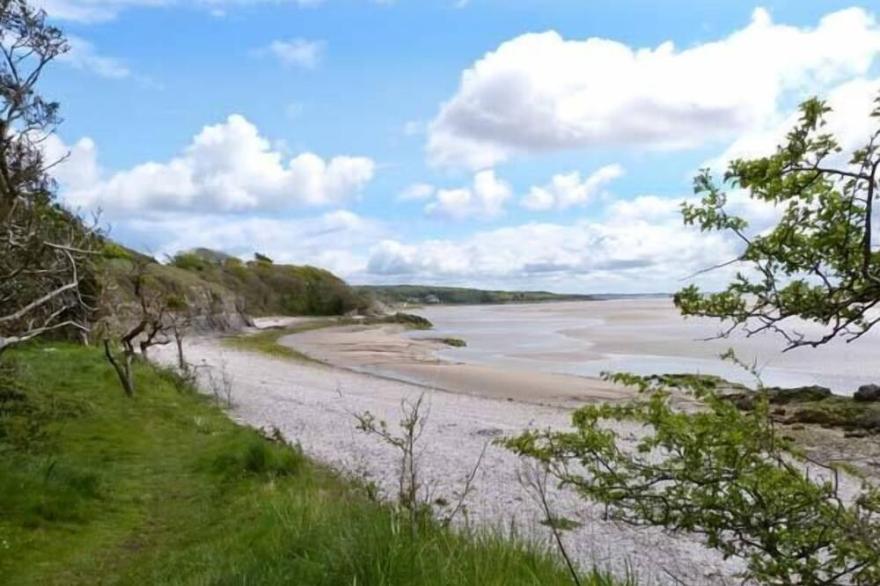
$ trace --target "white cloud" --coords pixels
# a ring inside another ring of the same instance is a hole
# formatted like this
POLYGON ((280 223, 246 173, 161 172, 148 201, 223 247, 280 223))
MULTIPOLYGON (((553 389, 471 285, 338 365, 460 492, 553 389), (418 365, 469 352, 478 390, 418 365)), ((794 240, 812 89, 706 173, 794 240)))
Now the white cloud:
MULTIPOLYGON (((88 23, 104 22, 116 18, 119 13, 127 9, 142 7, 151 8, 169 6, 184 6, 188 4, 207 9, 213 16, 220 16, 225 15, 224 7, 245 6, 263 3, 276 3, 280 0, 194 0, 190 2, 186 0, 34 0, 35 5, 45 10, 51 17, 61 20, 88 23)), ((320 5, 325 0, 287 0, 287 3, 305 7, 320 5)))
POLYGON ((300 38, 286 40, 278 40, 274 41, 267 47, 258 51, 260 53, 267 53, 272 55, 284 64, 290 66, 294 66, 309 69, 313 69, 317 67, 321 59, 326 44, 322 41, 313 41, 300 38))
POLYGON ((622 166, 615 164, 602 167, 586 178, 582 178, 580 173, 576 171, 568 174, 556 174, 547 185, 532 187, 529 193, 521 199, 521 206, 534 211, 540 211, 552 209, 565 209, 575 206, 582 206, 586 204, 612 181, 625 173, 622 166))
POLYGON ((345 276, 364 271, 367 262, 366 253, 370 246, 387 235, 381 224, 361 217, 349 211, 339 210, 313 217, 301 218, 271 218, 173 214, 165 216, 143 219, 135 217, 121 222, 112 234, 124 237, 125 242, 153 253, 160 257, 196 247, 205 247, 226 252, 244 258, 251 257, 255 250, 267 254, 277 262, 315 265, 345 276))
POLYGON ((438 189, 435 193, 435 199, 425 206, 426 215, 456 220, 474 217, 487 219, 501 215, 506 201, 512 197, 512 190, 509 184, 498 178, 493 170, 485 170, 477 173, 474 177, 472 186, 454 189, 438 189))
POLYGON ((97 162, 97 150, 94 141, 87 137, 81 139, 71 146, 65 145, 58 136, 53 134, 46 137, 42 144, 45 159, 48 165, 52 165, 51 172, 54 178, 64 189, 72 191, 88 190, 97 185, 100 180, 101 171, 97 162))
MULTIPOLYGON (((702 233, 696 228, 683 226, 680 213, 681 199, 644 196, 629 200, 620 200, 607 205, 599 218, 579 220, 571 224, 531 223, 478 232, 461 240, 441 239, 412 243, 391 239, 381 241, 372 248, 366 271, 359 279, 377 282, 424 282, 519 288, 548 288, 558 290, 620 292, 670 292, 682 287, 682 279, 699 270, 733 258, 737 255, 741 243, 730 235, 718 233, 702 233)), ((778 213, 771 205, 750 200, 743 191, 730 193, 731 210, 747 218, 756 232, 772 224, 778 213)), ((730 277, 730 271, 718 271, 700 277, 702 284, 717 285, 730 277)))
POLYGON ((58 57, 59 62, 64 63, 74 68, 91 72, 101 77, 116 79, 123 79, 131 76, 131 70, 120 60, 100 54, 96 49, 93 44, 86 40, 75 36, 68 36, 67 40, 70 48, 68 52, 58 57))
POLYGON ((635 225, 581 221, 571 225, 534 223, 477 233, 461 241, 436 240, 407 245, 394 240, 383 241, 373 248, 367 267, 367 273, 378 279, 390 281, 420 281, 466 283, 508 283, 515 287, 549 287, 555 282, 591 284, 595 287, 616 287, 620 290, 673 290, 677 280, 694 269, 709 266, 734 254, 732 245, 719 235, 706 236, 683 231, 679 222, 660 225, 645 221, 635 225))
POLYGON ((100 207, 112 215, 130 211, 153 213, 164 211, 208 211, 213 213, 277 210, 299 206, 322 206, 340 204, 357 194, 373 177, 375 165, 371 158, 338 156, 326 160, 311 152, 299 154, 285 163, 281 152, 275 151, 254 125, 240 115, 231 115, 225 122, 203 128, 180 154, 165 163, 149 162, 97 179, 96 149, 91 141, 77 143, 73 156, 53 171, 61 183, 65 199, 73 205, 91 209, 100 207), (81 168, 94 169, 91 182, 81 180, 81 168))
POLYGON ((607 39, 566 40, 555 31, 518 36, 484 56, 462 74, 458 91, 441 109, 429 128, 428 153, 432 163, 487 168, 516 154, 577 148, 619 145, 647 148, 688 148, 748 130, 775 116, 778 108, 807 90, 814 92, 867 73, 880 51, 880 28, 873 16, 858 7, 825 15, 815 28, 800 28, 773 23, 767 10, 756 9, 749 25, 722 39, 679 50, 670 41, 653 48, 638 49, 607 39))
POLYGON ((436 193, 436 189, 433 185, 426 183, 414 183, 409 186, 400 193, 397 197, 398 201, 421 201, 431 198, 436 193))
MULTIPOLYGON (((840 143, 844 153, 844 163, 848 162, 850 152, 865 145, 876 126, 868 123, 870 113, 876 106, 875 100, 880 94, 880 79, 871 80, 859 78, 841 84, 822 96, 833 110, 827 117, 827 124, 821 131, 833 134, 840 143)), ((797 124, 800 113, 795 111, 783 116, 777 116, 743 134, 733 141, 722 154, 702 165, 718 171, 725 170, 729 162, 738 158, 751 158, 770 155, 774 152, 777 145, 785 142, 786 134, 797 124)))

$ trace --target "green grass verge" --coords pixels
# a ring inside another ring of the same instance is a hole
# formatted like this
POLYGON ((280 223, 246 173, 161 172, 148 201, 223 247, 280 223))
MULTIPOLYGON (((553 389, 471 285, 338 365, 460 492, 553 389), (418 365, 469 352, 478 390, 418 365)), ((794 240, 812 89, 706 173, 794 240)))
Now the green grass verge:
POLYGON ((316 361, 290 347, 280 344, 278 340, 289 335, 344 324, 341 319, 327 319, 318 319, 286 328, 274 328, 254 333, 249 333, 228 337, 223 340, 224 345, 241 350, 263 353, 271 356, 302 361, 316 361))
MULTIPOLYGON (((554 556, 488 532, 466 537, 426 521, 414 538, 395 511, 370 499, 367 491, 305 458, 297 449, 267 439, 255 431, 233 424, 220 409, 182 383, 172 374, 141 364, 136 368, 138 395, 127 400, 98 351, 65 345, 31 347, 4 355, 16 368, 0 375, 0 582, 19 585, 135 584, 374 585, 547 585, 571 583, 554 556)), ((599 575, 584 577, 584 585, 609 584, 599 575)))
POLYGON ((403 313, 397 313, 388 316, 364 318, 360 319, 342 317, 315 319, 285 328, 274 328, 254 333, 246 333, 224 338, 223 343, 228 346, 236 349, 257 352, 280 358, 284 358, 302 361, 320 362, 292 348, 279 343, 280 339, 286 336, 328 327, 353 325, 372 326, 385 324, 400 325, 408 329, 425 330, 433 328, 431 322, 422 317, 403 313))

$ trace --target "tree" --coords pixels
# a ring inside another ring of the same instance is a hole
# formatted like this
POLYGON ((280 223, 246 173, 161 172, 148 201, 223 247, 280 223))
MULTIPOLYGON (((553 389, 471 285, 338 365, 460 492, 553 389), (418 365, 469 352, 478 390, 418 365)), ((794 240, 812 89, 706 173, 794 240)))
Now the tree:
POLYGON ((746 563, 745 580, 764 584, 855 585, 866 586, 880 583, 880 490, 866 483, 861 494, 849 499, 841 489, 839 470, 808 459, 775 430, 766 396, 760 397, 752 411, 744 412, 715 391, 710 381, 696 377, 680 381, 676 389, 668 388, 662 378, 615 375, 612 380, 639 388, 639 398, 625 405, 588 405, 573 413, 573 431, 531 431, 505 442, 513 452, 539 460, 562 485, 572 488, 585 498, 606 505, 609 517, 635 526, 658 526, 670 531, 701 535, 708 546, 720 551, 725 558, 738 557, 746 563), (704 409, 685 413, 670 406, 671 392, 687 393, 703 403, 704 409), (642 429, 635 440, 629 439, 631 427, 621 434, 617 422, 636 422, 642 429))
MULTIPOLYGON (((133 396, 135 391, 133 364, 137 359, 147 359, 150 348, 157 345, 165 345, 171 343, 173 335, 178 347, 178 358, 183 366, 182 340, 189 322, 187 316, 188 306, 183 298, 164 291, 162 287, 149 273, 149 262, 137 259, 133 259, 131 278, 137 309, 136 318, 126 326, 118 336, 118 345, 122 351, 114 351, 114 344, 109 332, 105 332, 103 343, 105 356, 116 372, 123 390, 127 396, 133 396)), ((125 312, 118 312, 117 318, 125 312)), ((105 329, 111 330, 108 324, 105 329)))
POLYGON ((61 328, 73 328, 86 333, 91 311, 89 300, 96 287, 89 263, 98 235, 56 202, 55 187, 48 171, 55 162, 45 162, 42 145, 60 122, 57 103, 45 100, 37 91, 36 85, 46 65, 69 49, 61 32, 45 22, 45 13, 32 8, 23 0, 0 0, 0 309, 0 354, 9 347, 61 328))
POLYGON ((877 197, 880 163, 880 97, 870 119, 876 128, 865 146, 846 157, 835 137, 823 132, 826 114, 831 111, 825 102, 815 98, 802 103, 800 122, 787 136, 787 142, 769 157, 733 161, 723 178, 726 186, 748 190, 750 198, 776 205, 783 214, 777 224, 764 234, 749 235, 747 220, 727 212, 727 196, 706 169, 695 180, 695 192, 703 197, 700 203, 683 205, 684 221, 705 231, 725 231, 733 234, 743 245, 743 253, 731 262, 744 263, 751 270, 739 273, 724 291, 705 294, 693 285, 677 293, 674 301, 684 315, 717 317, 728 323, 727 333, 741 327, 749 336, 767 330, 784 336, 788 349, 803 346, 818 346, 838 337, 855 341, 880 322, 880 316, 872 311, 880 302, 880 252, 875 242, 875 201, 877 197), (821 325, 821 333, 809 335, 798 330, 797 319, 821 325))
MULTIPOLYGON (((739 557, 746 563, 745 579, 769 584, 880 585, 880 490, 866 481, 859 491, 841 491, 840 471, 810 459, 777 432, 770 412, 769 395, 760 383, 751 412, 743 412, 719 391, 714 380, 698 377, 643 377, 621 374, 609 378, 640 390, 636 399, 624 405, 589 405, 574 412, 571 431, 531 431, 505 442, 514 452, 540 460, 560 483, 607 507, 608 515, 623 522, 703 535, 705 543, 728 557, 739 557), (703 408, 682 412, 669 404, 672 393, 685 393, 701 403, 703 408), (619 422, 635 422, 640 430, 634 439, 620 432, 619 422)), ((814 98, 802 104, 800 122, 771 157, 733 161, 724 177, 725 186, 747 190, 751 198, 777 205, 781 213, 778 223, 765 233, 749 235, 747 221, 728 212, 726 195, 705 170, 694 180, 701 203, 683 205, 683 220, 706 231, 730 231, 743 245, 743 252, 730 262, 748 265, 721 293, 704 293, 692 285, 679 292, 674 301, 684 314, 719 318, 729 324, 722 336, 742 327, 748 335, 772 331, 785 337, 788 349, 823 344, 838 336, 853 342, 880 322, 880 315, 871 311, 880 303, 880 255, 873 241, 873 208, 877 194, 880 128, 873 133, 866 146, 845 157, 835 138, 821 132, 829 109, 824 102, 814 98), (798 331, 798 319, 820 325, 824 330, 814 337, 798 331)), ((870 118, 880 127, 880 100, 870 118)))

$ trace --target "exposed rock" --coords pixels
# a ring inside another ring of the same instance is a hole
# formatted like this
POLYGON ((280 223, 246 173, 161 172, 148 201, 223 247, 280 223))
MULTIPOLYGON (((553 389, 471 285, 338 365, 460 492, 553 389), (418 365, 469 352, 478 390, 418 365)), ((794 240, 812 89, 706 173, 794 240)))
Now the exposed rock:
POLYGON ((872 384, 860 386, 852 398, 856 401, 863 402, 875 402, 880 401, 880 385, 872 384))
MULTIPOLYGON (((765 389, 770 403, 774 405, 786 405, 798 403, 807 403, 825 400, 832 396, 831 390, 825 387, 815 386, 788 388, 773 387, 765 389)), ((749 410, 753 408, 755 401, 759 396, 758 391, 728 393, 726 397, 740 409, 749 410)))

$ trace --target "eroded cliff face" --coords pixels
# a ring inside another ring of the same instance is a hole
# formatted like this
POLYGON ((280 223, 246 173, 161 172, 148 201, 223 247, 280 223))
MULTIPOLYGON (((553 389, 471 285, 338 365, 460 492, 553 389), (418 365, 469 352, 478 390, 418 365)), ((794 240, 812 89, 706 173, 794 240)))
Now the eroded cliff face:
POLYGON ((244 304, 240 296, 219 284, 207 282, 185 271, 156 263, 150 263, 140 266, 126 259, 113 259, 100 268, 102 291, 98 306, 99 330, 122 331, 135 325, 144 315, 142 303, 153 313, 163 307, 176 319, 186 323, 189 329, 201 333, 212 331, 236 331, 254 324, 252 320, 243 310, 244 304))

